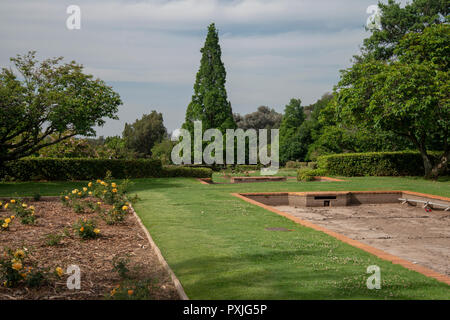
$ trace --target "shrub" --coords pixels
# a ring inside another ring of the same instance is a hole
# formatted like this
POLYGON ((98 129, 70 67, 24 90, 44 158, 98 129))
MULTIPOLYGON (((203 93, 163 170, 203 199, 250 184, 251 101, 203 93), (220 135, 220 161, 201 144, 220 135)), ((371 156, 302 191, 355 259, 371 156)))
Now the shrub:
POLYGON ((111 159, 79 159, 75 158, 65 159, 39 158, 25 158, 17 161, 8 162, 0 170, 0 179, 6 179, 23 181, 36 180, 87 180, 96 179, 99 177, 105 177, 108 170, 116 179, 133 178, 158 177, 162 176, 162 166, 160 160, 146 159, 123 160, 111 159))
POLYGON ((309 181, 313 181, 315 176, 323 176, 327 174, 327 172, 325 170, 321 169, 313 169, 309 167, 302 167, 304 168, 300 168, 297 172, 297 180, 306 182, 309 181))
POLYGON ((43 269, 31 265, 30 261, 27 260, 27 250, 19 248, 15 250, 7 249, 0 259, 0 278, 4 287, 16 287, 22 284, 24 284, 29 287, 38 287, 49 280, 50 274, 43 269))
POLYGON ((96 238, 100 236, 100 231, 96 226, 96 225, 95 221, 91 220, 84 219, 80 219, 77 223, 74 224, 74 228, 75 230, 82 239, 92 239, 96 238))
POLYGON ((288 161, 285 166, 285 168, 299 168, 308 167, 314 169, 318 166, 317 165, 316 162, 306 162, 292 161, 288 161))
POLYGON ((164 177, 184 177, 207 178, 211 178, 213 173, 212 169, 208 168, 199 168, 184 166, 164 166, 161 176, 164 177))
POLYGON ((26 204, 20 199, 11 199, 9 203, 4 204, 4 209, 7 209, 13 212, 16 216, 20 218, 22 224, 32 224, 34 223, 36 218, 35 215, 35 210, 34 206, 29 206, 26 204))
POLYGON ((326 169, 331 175, 354 176, 417 176, 424 175, 423 161, 419 152, 405 151, 403 152, 382 152, 356 153, 340 154, 323 156, 318 158, 319 168, 326 169))

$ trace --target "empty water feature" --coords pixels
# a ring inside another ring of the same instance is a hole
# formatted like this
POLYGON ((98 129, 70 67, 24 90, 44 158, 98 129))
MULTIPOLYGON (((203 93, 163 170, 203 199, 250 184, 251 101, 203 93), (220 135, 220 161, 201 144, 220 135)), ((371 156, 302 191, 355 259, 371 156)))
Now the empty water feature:
MULTIPOLYGON (((375 248, 418 266, 423 266, 432 270, 443 276, 444 281, 449 281, 450 271, 450 198, 405 191, 360 191, 354 192, 348 191, 336 192, 265 193, 249 193, 236 195, 243 199, 284 215, 293 220, 338 237, 342 235, 363 244, 362 248, 370 253, 370 248, 375 248), (367 251, 364 245, 370 246, 367 251)), ((345 241, 353 245, 350 241, 345 241)))

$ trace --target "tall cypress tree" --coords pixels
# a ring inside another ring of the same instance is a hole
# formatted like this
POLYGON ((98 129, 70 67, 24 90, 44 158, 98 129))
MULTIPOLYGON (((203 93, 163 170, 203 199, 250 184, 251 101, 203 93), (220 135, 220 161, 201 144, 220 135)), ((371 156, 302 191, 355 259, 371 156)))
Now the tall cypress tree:
POLYGON ((211 128, 218 128, 223 134, 227 128, 236 129, 236 124, 233 117, 231 105, 227 98, 227 93, 225 88, 226 78, 226 71, 223 63, 221 59, 221 51, 218 34, 213 22, 208 28, 208 32, 204 46, 200 51, 202 54, 200 68, 196 76, 196 81, 194 85, 194 94, 186 112, 185 122, 182 127, 193 133, 193 121, 198 120, 202 121, 203 130, 211 128))

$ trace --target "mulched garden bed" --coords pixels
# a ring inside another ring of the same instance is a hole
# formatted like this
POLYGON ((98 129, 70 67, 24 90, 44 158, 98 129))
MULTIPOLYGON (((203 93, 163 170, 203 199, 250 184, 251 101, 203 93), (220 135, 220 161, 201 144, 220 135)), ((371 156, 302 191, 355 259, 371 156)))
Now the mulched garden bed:
MULTIPOLYGON (((36 224, 28 225, 22 225, 17 217, 10 225, 8 231, 0 231, 0 254, 4 254, 4 248, 24 248, 28 254, 27 258, 39 267, 46 268, 51 271, 60 266, 64 271, 71 265, 78 265, 81 271, 81 290, 69 290, 66 285, 68 275, 64 274, 59 278, 37 288, 28 288, 23 285, 13 288, 0 286, 0 299, 70 299, 77 300, 110 298, 112 290, 121 282, 121 278, 113 268, 113 260, 115 256, 128 256, 129 262, 130 275, 134 281, 141 281, 151 279, 149 299, 180 299, 169 275, 156 256, 144 232, 132 214, 127 214, 124 221, 110 226, 96 213, 76 214, 72 208, 64 206, 59 200, 47 200, 25 202, 35 207, 36 224), (81 218, 94 219, 102 235, 98 239, 82 240, 71 226, 81 218), (66 234, 57 245, 48 245, 48 234, 63 234, 65 229, 66 234)), ((0 210, 0 219, 5 218, 11 215, 10 211, 0 210)), ((97 202, 93 197, 82 200, 97 202)), ((106 208, 112 207, 102 204, 106 208)))

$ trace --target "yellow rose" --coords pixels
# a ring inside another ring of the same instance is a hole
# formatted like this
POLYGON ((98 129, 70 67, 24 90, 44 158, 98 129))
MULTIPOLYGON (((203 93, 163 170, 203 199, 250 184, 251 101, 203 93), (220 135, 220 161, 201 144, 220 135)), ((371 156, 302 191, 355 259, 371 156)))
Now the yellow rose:
POLYGON ((24 257, 25 256, 25 252, 23 250, 19 249, 15 251, 14 256, 15 258, 19 258, 20 259, 24 257))
POLYGON ((33 211, 35 210, 35 207, 34 206, 30 206, 29 209, 33 211))
POLYGON ((83 187, 83 191, 86 192, 88 189, 85 187, 83 187))
POLYGON ((101 205, 102 203, 101 202, 97 202, 97 205, 101 205))
POLYGON ((129 296, 133 295, 134 290, 133 292, 133 290, 128 290, 128 294, 129 296))
POLYGON ((117 193, 117 189, 115 188, 113 189, 112 190, 113 193, 117 193))
POLYGON ((16 217, 13 215, 10 217, 11 219, 12 220, 16 217))
POLYGON ((92 192, 90 191, 87 193, 90 195, 92 195, 92 192))
POLYGON ((95 234, 99 234, 100 232, 101 231, 97 228, 96 228, 93 230, 95 234))
POLYGON ((1 207, 3 203, 0 201, 0 207, 1 207))
POLYGON ((79 192, 77 191, 79 190, 75 189, 73 191, 72 189, 72 194, 75 194, 79 192))
POLYGON ((64 200, 69 200, 69 197, 67 196, 63 197, 66 199, 64 200))
POLYGON ((55 270, 58 276, 61 277, 63 275, 63 271, 61 267, 57 267, 55 270))
POLYGON ((16 262, 12 264, 12 268, 17 271, 21 270, 22 268, 22 263, 18 262, 16 262))
POLYGON ((114 189, 115 188, 117 187, 116 183, 111 183, 111 185, 114 189))
POLYGON ((7 209, 9 205, 9 203, 7 203, 6 205, 5 203, 4 209, 7 209))
POLYGON ((127 206, 123 206, 122 209, 124 211, 128 210, 128 207, 127 206))
POLYGON ((2 227, 6 229, 8 226, 8 224, 7 223, 3 223, 2 226, 2 227))
POLYGON ((7 218, 3 221, 8 224, 11 222, 11 219, 9 218, 7 218))
POLYGON ((88 187, 92 187, 92 182, 89 182, 88 185, 88 187))
POLYGON ((22 204, 22 207, 25 208, 28 206, 26 204, 22 204))
POLYGON ((79 229, 81 233, 82 232, 84 231, 84 227, 82 227, 79 229))
POLYGON ((79 191, 78 196, 81 196, 83 194, 80 192, 79 191))
POLYGON ((12 199, 9 201, 14 204, 15 202, 16 204, 16 200, 12 199))

